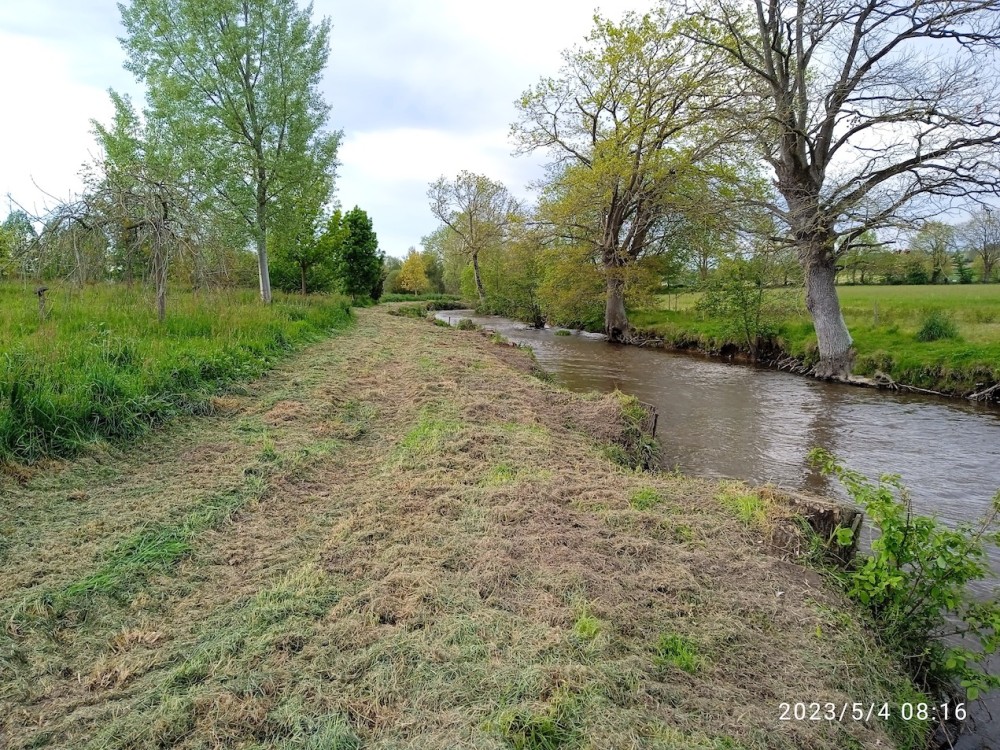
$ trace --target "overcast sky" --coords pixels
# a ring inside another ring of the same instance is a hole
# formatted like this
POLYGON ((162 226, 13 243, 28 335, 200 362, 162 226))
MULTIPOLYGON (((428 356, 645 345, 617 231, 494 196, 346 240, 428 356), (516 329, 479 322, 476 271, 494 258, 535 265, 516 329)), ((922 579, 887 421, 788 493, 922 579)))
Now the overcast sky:
MULTIPOLYGON (((526 184, 540 176, 541 158, 513 157, 507 131, 515 117, 514 100, 541 76, 557 73, 562 50, 581 41, 591 27, 596 5, 603 15, 618 19, 625 10, 649 11, 654 0, 508 0, 502 4, 461 0, 367 0, 355 3, 315 0, 314 15, 332 18, 331 55, 323 89, 331 110, 331 128, 344 130, 336 197, 346 209, 358 205, 370 213, 383 250, 398 257, 437 226, 427 207, 426 184, 442 175, 453 177, 462 169, 485 173, 506 183, 516 194, 527 196, 526 184)), ((79 168, 94 152, 90 118, 108 122, 112 109, 106 92, 109 86, 142 100, 141 91, 122 67, 119 14, 115 0, 0 2, 0 185, 0 218, 8 213, 8 193, 32 211, 52 204, 33 184, 61 199, 80 188, 79 168)))

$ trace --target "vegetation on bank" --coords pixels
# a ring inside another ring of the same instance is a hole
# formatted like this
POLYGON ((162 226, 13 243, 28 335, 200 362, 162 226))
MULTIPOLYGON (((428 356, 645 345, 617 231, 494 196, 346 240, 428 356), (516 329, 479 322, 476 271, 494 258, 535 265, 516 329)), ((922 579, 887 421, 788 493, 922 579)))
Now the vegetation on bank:
MULTIPOLYGON (((854 372, 863 376, 886 375, 894 382, 954 395, 969 395, 1000 382, 1000 285, 949 285, 945 286, 840 286, 838 290, 846 319, 854 337, 857 356, 854 372)), ((659 296, 656 308, 638 310, 631 314, 639 334, 661 338, 668 347, 695 348, 714 353, 725 351, 748 351, 746 329, 737 323, 711 315, 699 305, 702 295, 698 293, 659 296)), ((761 356, 773 360, 791 356, 808 365, 816 360, 816 336, 801 299, 801 290, 768 290, 764 298, 779 301, 754 332, 763 335, 761 356)))
POLYGON ((48 290, 46 317, 42 321, 33 287, 15 283, 0 284, 0 376, 0 461, 29 462, 45 456, 69 456, 94 439, 132 439, 173 415, 209 411, 211 397, 227 385, 259 376, 300 344, 315 340, 349 324, 352 316, 346 299, 336 296, 276 295, 273 304, 264 307, 252 289, 171 294, 171 315, 161 324, 145 290, 130 290, 122 285, 60 286, 48 290))
POLYGON ((859 621, 855 609, 814 574, 768 550, 773 529, 794 528, 779 502, 747 487, 623 468, 615 447, 641 457, 634 404, 612 395, 577 396, 530 377, 530 357, 480 336, 387 315, 382 307, 360 310, 353 330, 307 349, 211 419, 179 419, 126 454, 110 450, 15 483, 3 477, 2 556, 18 564, 0 566, 0 609, 13 614, 0 634, 0 729, 11 747, 122 749, 224 746, 280 750, 307 748, 469 747, 485 750, 603 747, 705 750, 841 750, 846 747, 923 748, 927 722, 900 720, 900 704, 923 698, 859 621), (780 702, 806 700, 892 704, 894 719, 851 722, 779 721, 780 702))

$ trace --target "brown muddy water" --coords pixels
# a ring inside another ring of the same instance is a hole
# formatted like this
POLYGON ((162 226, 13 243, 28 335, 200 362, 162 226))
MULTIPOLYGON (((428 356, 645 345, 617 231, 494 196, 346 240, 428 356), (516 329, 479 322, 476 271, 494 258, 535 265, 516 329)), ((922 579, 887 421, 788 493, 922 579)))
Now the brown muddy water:
MULTIPOLYGON (((655 406, 659 414, 657 433, 664 468, 700 476, 732 478, 845 497, 840 486, 809 468, 805 456, 812 447, 825 447, 850 467, 871 476, 895 472, 911 490, 914 510, 952 525, 982 517, 1000 486, 1000 408, 951 399, 896 393, 823 382, 779 371, 730 363, 697 355, 609 344, 599 335, 575 332, 568 336, 556 336, 554 329, 534 330, 516 321, 459 310, 437 312, 437 318, 455 323, 464 317, 498 332, 510 340, 531 346, 540 366, 571 390, 623 391, 655 406)), ((954 745, 959 750, 1000 749, 1000 694, 993 694, 973 712, 972 731, 954 745)), ((987 596, 998 582, 978 585, 977 594, 987 596)), ((1000 551, 990 555, 994 571, 1000 573, 1000 551)))

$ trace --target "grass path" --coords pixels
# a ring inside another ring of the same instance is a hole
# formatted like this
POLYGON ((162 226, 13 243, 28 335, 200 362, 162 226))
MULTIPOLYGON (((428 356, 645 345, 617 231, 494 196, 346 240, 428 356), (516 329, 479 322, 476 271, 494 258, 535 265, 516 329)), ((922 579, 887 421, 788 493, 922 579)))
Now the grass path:
POLYGON ((908 730, 879 723, 778 722, 779 701, 877 702, 907 698, 905 684, 814 574, 762 551, 762 532, 726 511, 717 483, 623 471, 601 448, 621 436, 621 407, 613 396, 580 398, 533 379, 527 355, 481 338, 370 310, 359 311, 355 328, 300 353, 240 395, 219 399, 212 417, 180 419, 126 453, 97 452, 75 462, 50 465, 19 483, 0 476, 0 607, 7 625, 0 637, 0 747, 125 748, 789 748, 888 747, 908 730))

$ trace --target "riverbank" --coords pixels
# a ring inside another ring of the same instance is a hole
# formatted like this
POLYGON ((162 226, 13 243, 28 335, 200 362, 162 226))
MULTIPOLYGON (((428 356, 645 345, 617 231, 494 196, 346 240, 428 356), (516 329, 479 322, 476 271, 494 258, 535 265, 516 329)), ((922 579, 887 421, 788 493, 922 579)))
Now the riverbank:
MULTIPOLYGON (((1000 402, 1000 285, 838 287, 842 310, 855 342, 857 355, 852 382, 861 385, 933 393, 951 397, 1000 402), (956 337, 922 342, 917 336, 931 311, 938 311, 955 325, 956 337)), ((657 309, 631 312, 637 342, 678 350, 696 350, 715 356, 751 358, 747 347, 726 322, 709 318, 697 310, 698 293, 659 297, 657 309)), ((771 295, 787 298, 781 307, 795 311, 776 324, 776 333, 756 359, 759 364, 807 374, 818 358, 814 329, 795 291, 774 290, 771 295)))
POLYGON ((124 453, 109 448, 2 483, 0 607, 12 614, 0 642, 0 733, 11 747, 115 748, 237 746, 262 748, 519 747, 781 748, 920 747, 917 723, 780 721, 780 702, 895 703, 916 697, 843 600, 816 574, 768 550, 767 541, 785 514, 776 496, 729 484, 627 470, 611 460, 630 448, 629 409, 616 396, 579 397, 536 379, 527 353, 493 344, 477 333, 440 328, 375 309, 361 310, 354 328, 297 354, 241 394, 219 398, 213 416, 179 418, 124 453))

